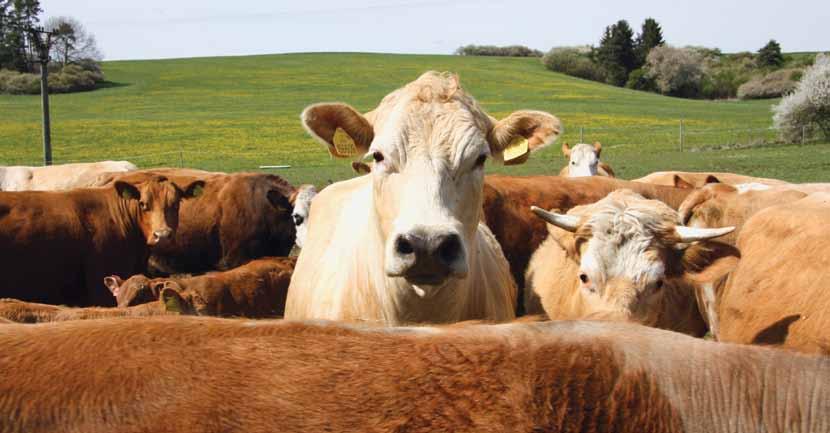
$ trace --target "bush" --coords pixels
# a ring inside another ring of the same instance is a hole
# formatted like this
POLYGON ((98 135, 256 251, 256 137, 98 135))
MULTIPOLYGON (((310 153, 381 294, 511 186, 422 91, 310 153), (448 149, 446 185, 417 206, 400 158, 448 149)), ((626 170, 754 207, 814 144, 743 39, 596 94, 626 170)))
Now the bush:
POLYGON ((458 48, 455 52, 456 55, 475 56, 494 56, 517 57, 542 57, 543 53, 541 51, 529 48, 525 46, 518 45, 506 46, 502 47, 489 45, 483 45, 479 46, 475 45, 466 45, 458 48))
POLYGON ((641 68, 635 70, 630 73, 627 81, 625 87, 630 89, 655 92, 657 90, 656 83, 648 75, 647 71, 641 68))
POLYGON ((825 138, 830 138, 830 54, 820 54, 816 56, 814 65, 807 69, 794 92, 784 97, 779 104, 773 107, 773 124, 780 132, 783 139, 789 142, 796 142, 800 140, 804 130, 811 133, 817 130, 822 132, 825 138))
POLYGON ((558 47, 552 49, 542 57, 541 61, 547 69, 568 75, 590 80, 599 81, 604 81, 603 75, 600 69, 589 57, 589 53, 578 48, 568 47, 558 47))
POLYGON ((797 81, 792 78, 801 71, 789 69, 782 69, 753 79, 740 86, 736 95, 741 99, 763 99, 780 97, 793 91, 796 87, 797 81))
MULTIPOLYGON (((64 93, 93 90, 105 79, 101 71, 88 70, 80 65, 71 64, 49 75, 49 92, 54 93, 64 93)), ((40 78, 38 74, 19 73, 14 71, 5 71, 0 71, 0 93, 13 94, 40 94, 40 78)))
POLYGON ((654 81, 659 91, 664 94, 683 97, 695 97, 699 96, 704 73, 703 59, 698 53, 690 49, 684 49, 667 46, 658 46, 651 50, 647 57, 647 76, 654 81))
POLYGON ((711 69, 709 73, 704 75, 701 84, 701 92, 700 96, 710 99, 724 99, 736 97, 738 90, 748 79, 747 75, 741 72, 739 68, 718 68, 716 69, 711 69))

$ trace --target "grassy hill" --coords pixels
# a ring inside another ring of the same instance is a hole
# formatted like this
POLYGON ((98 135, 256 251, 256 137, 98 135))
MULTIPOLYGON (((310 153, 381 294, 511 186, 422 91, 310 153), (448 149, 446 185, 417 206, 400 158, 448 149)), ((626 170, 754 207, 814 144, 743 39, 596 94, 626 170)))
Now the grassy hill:
MULTIPOLYGON (((772 141, 770 101, 701 101, 677 99, 612 87, 548 72, 537 59, 407 55, 322 53, 166 60, 105 62, 104 71, 112 86, 92 92, 52 96, 52 109, 54 162, 110 159, 127 159, 141 166, 183 166, 226 171, 251 170, 261 165, 289 164, 294 168, 276 172, 297 183, 342 179, 351 175, 347 162, 331 160, 325 150, 305 134, 297 117, 304 107, 314 102, 338 100, 347 102, 364 111, 372 108, 384 95, 429 69, 457 71, 463 84, 491 114, 499 117, 519 108, 535 108, 559 115, 565 126, 564 142, 579 142, 581 127, 585 142, 598 140, 604 143, 603 157, 624 178, 634 177, 660 169, 739 171, 800 181, 821 180, 830 160, 830 145, 756 147, 750 150, 678 152, 680 118, 686 127, 685 150, 772 141)), ((38 96, 0 96, 0 165, 41 163, 40 101, 38 96)), ((489 169, 517 174, 557 172, 564 162, 557 145, 540 152, 526 166, 489 169)))

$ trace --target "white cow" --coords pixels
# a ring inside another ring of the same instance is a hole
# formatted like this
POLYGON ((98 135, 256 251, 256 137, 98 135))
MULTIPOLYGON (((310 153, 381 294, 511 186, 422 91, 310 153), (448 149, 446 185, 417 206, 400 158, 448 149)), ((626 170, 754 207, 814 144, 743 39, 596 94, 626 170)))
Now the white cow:
POLYGON ((308 226, 309 212, 312 200, 317 194, 316 188, 312 185, 305 184, 298 187, 292 201, 293 205, 292 218, 294 222, 296 232, 295 243, 298 248, 303 248, 308 232, 308 226))
POLYGON ((95 186, 99 176, 108 172, 126 172, 138 169, 135 165, 126 161, 102 161, 98 162, 63 164, 38 167, 14 166, 0 167, 0 191, 54 191, 95 186))
POLYGON ((342 103, 312 104, 302 114, 302 123, 311 135, 327 146, 333 156, 347 156, 343 150, 350 147, 373 158, 372 174, 329 185, 312 202, 307 240, 301 252, 289 290, 285 315, 287 319, 374 320, 392 324, 408 322, 451 322, 470 319, 508 320, 513 318, 516 289, 501 249, 489 229, 480 222, 483 196, 484 164, 487 159, 503 160, 503 152, 509 146, 514 160, 553 142, 562 130, 558 118, 539 111, 516 111, 499 122, 488 116, 460 86, 456 75, 427 72, 416 80, 386 96, 377 108, 365 115, 342 103))
POLYGON ((563 143, 562 148, 563 155, 568 159, 568 164, 560 170, 559 176, 572 177, 580 177, 597 176, 616 177, 610 166, 600 161, 600 157, 602 146, 600 142, 596 142, 592 145, 582 143, 576 144, 571 148, 567 143, 563 143))

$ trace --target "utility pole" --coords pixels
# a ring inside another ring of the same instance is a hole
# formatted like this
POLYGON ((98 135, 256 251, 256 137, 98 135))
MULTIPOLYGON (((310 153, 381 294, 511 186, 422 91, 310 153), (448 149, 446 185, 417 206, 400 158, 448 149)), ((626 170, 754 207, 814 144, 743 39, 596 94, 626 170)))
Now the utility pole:
POLYGON ((51 134, 50 127, 50 117, 48 79, 48 74, 49 52, 52 33, 47 31, 42 28, 30 28, 30 35, 38 53, 38 61, 40 64, 41 88, 42 111, 43 127, 43 160, 44 166, 48 166, 52 164, 51 134))

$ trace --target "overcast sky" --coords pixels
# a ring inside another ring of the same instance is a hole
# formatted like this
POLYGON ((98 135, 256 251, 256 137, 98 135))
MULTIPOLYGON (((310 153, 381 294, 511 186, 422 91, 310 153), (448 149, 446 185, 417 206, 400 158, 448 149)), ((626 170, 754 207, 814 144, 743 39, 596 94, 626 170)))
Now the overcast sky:
POLYGON ((682 2, 669 0, 639 0, 617 1, 583 0, 569 1, 537 0, 325 0, 303 1, 266 0, 41 0, 45 17, 67 15, 77 18, 95 34, 107 59, 136 59, 324 51, 350 51, 448 54, 463 44, 520 44, 543 50, 562 45, 596 44, 604 27, 620 19, 626 19, 637 31, 645 17, 655 17, 662 26, 665 39, 672 45, 698 45, 718 47, 727 52, 758 49, 771 38, 778 40, 785 51, 807 51, 830 50, 830 0, 778 0, 699 0, 682 2))

